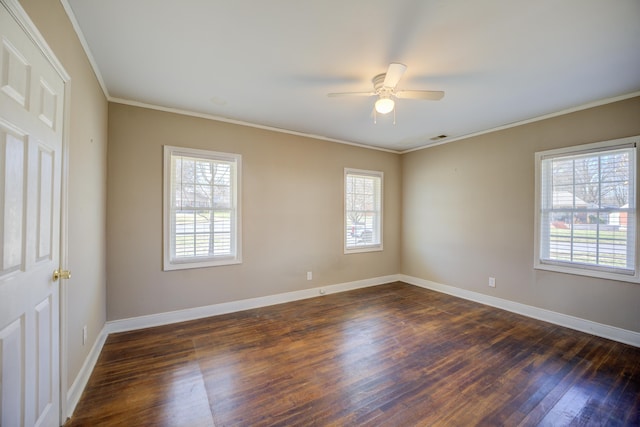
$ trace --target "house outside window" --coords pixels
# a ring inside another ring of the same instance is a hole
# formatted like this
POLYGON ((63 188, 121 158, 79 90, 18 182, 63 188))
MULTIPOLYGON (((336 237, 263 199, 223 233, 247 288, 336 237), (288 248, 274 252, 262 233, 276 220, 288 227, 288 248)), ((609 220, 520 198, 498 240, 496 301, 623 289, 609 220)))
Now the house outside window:
POLYGON ((535 268, 618 280, 638 282, 637 240, 636 231, 636 207, 637 193, 636 144, 640 139, 634 137, 536 153, 536 229, 535 268))
POLYGON ((216 266, 241 263, 240 195, 241 155, 201 150, 164 146, 164 270, 170 270, 216 266))

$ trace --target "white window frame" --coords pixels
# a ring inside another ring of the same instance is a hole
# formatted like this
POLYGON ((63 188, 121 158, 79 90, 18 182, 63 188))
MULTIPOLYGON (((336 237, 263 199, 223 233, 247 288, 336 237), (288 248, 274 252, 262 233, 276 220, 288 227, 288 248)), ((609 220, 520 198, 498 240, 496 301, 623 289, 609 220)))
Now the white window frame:
POLYGON ((637 154, 640 137, 632 137, 594 143, 539 152, 535 153, 535 208, 534 265, 535 269, 571 274, 636 283, 640 282, 639 255, 639 244, 637 207, 639 182, 638 177, 637 154), (542 234, 542 206, 543 178, 542 164, 545 159, 614 150, 618 148, 633 148, 633 155, 631 173, 635 181, 632 186, 629 197, 630 207, 634 213, 635 221, 634 225, 635 237, 635 246, 628 248, 634 251, 633 262, 633 271, 613 267, 597 266, 568 261, 564 262, 544 259, 542 241, 546 238, 542 234))
POLYGON ((242 263, 241 202, 241 194, 242 158, 240 154, 225 153, 206 150, 169 146, 164 146, 163 193, 163 206, 164 210, 163 221, 163 271, 230 265, 242 263), (231 218, 231 255, 201 257, 174 257, 172 243, 174 239, 175 225, 172 212, 172 157, 184 156, 209 160, 231 163, 232 182, 231 197, 232 201, 231 218))
POLYGON ((343 230, 344 252, 346 254, 381 251, 383 250, 383 211, 384 177, 384 173, 380 171, 374 171, 348 168, 344 168, 344 190, 343 201, 344 205, 343 216, 343 230), (374 225, 375 229, 372 234, 379 236, 379 242, 374 242, 370 244, 348 245, 348 239, 350 231, 348 230, 347 207, 347 181, 349 175, 368 177, 379 179, 378 200, 376 201, 378 208, 376 216, 377 221, 374 225))

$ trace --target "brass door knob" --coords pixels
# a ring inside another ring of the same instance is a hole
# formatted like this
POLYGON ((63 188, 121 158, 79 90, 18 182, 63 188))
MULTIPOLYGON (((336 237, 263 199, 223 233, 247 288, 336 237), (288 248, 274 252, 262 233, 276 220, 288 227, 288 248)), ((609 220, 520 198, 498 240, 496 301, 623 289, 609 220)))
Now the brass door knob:
POLYGON ((71 272, 68 270, 60 270, 56 269, 53 273, 53 281, 57 281, 59 279, 70 279, 71 277, 71 272))

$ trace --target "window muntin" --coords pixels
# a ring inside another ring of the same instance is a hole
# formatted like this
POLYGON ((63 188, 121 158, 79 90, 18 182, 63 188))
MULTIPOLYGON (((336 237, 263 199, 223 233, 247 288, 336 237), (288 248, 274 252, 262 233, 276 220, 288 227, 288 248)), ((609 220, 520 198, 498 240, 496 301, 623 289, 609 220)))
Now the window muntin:
POLYGON ((382 250, 382 198, 383 176, 382 172, 351 169, 345 169, 345 213, 344 218, 345 230, 344 235, 345 253, 373 251, 382 250))
POLYGON ((536 153, 536 203, 536 268, 629 281, 638 281, 636 223, 636 138, 625 139, 536 153))
POLYGON ((241 155, 165 146, 165 195, 164 269, 169 270, 241 263, 239 213, 239 182, 241 162, 241 155))

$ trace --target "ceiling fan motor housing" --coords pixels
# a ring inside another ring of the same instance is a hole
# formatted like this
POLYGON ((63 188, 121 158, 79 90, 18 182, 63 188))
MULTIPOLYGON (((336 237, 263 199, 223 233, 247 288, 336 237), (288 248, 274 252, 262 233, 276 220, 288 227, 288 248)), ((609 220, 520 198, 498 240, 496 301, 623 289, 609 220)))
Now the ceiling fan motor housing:
MULTIPOLYGON (((385 88, 384 85, 384 81, 386 77, 386 73, 382 73, 374 77, 372 80, 374 87, 375 90, 377 94, 381 93, 385 88)), ((390 92, 393 88, 386 88, 390 92)))

